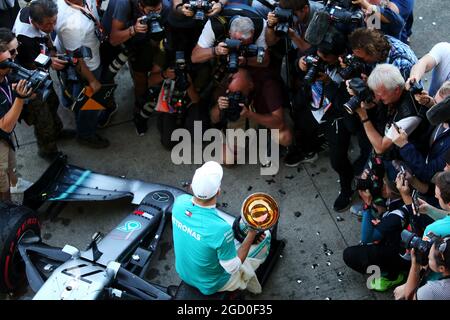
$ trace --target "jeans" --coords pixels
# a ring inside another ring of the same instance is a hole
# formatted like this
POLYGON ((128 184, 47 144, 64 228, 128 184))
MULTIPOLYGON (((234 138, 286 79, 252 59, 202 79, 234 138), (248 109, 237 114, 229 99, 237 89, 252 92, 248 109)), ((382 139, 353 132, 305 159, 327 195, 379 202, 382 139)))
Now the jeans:
MULTIPOLYGON (((96 130, 99 116, 102 111, 98 110, 80 110, 75 113, 76 126, 77 130, 77 134, 79 138, 87 138, 95 135, 96 130)), ((83 82, 76 82, 71 85, 67 88, 62 88, 62 90, 67 89, 72 96, 76 98, 81 92, 85 85, 83 82)), ((62 94, 62 101, 63 106, 67 108, 71 106, 71 102, 62 94)), ((92 72, 97 79, 100 79, 101 73, 102 68, 100 67, 93 71, 92 72)))
POLYGON ((363 211, 361 230, 361 243, 364 244, 368 244, 373 243, 373 241, 381 240, 382 235, 381 234, 375 227, 372 223, 372 221, 375 217, 373 215, 373 209, 368 209, 363 211))

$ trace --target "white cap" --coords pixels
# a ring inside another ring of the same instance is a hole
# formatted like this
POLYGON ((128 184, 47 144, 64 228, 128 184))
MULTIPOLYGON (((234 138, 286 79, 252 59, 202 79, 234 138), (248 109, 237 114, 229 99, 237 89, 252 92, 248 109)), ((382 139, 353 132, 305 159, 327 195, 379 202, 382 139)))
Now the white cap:
POLYGON ((216 195, 220 188, 221 182, 223 175, 223 170, 220 164, 214 161, 208 161, 195 171, 194 176, 192 180, 191 187, 195 197, 203 200, 207 200, 212 198, 216 195))

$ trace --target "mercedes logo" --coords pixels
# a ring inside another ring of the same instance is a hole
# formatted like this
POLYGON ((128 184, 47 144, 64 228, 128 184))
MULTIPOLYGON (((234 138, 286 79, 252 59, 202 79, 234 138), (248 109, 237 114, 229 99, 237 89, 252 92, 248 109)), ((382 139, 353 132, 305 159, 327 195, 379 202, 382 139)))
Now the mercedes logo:
POLYGON ((159 202, 168 202, 170 197, 169 198, 169 194, 162 192, 156 192, 152 195, 152 199, 159 202))

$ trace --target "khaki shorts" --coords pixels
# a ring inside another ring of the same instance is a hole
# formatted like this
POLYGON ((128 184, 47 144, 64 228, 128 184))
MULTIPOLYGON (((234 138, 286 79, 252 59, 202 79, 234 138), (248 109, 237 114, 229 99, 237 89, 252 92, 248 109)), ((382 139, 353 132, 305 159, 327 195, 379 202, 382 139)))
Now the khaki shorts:
POLYGON ((4 193, 5 192, 9 191, 10 185, 10 177, 15 176, 16 160, 15 153, 8 144, 8 143, 0 139, 0 192, 4 193))

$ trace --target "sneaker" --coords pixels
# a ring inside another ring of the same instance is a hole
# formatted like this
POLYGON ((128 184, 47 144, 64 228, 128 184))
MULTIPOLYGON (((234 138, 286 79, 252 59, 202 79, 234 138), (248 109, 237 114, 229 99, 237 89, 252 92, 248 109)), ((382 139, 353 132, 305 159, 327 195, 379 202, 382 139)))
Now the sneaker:
POLYGON ((99 116, 97 126, 99 128, 103 128, 107 126, 109 124, 112 117, 118 110, 118 108, 117 104, 114 103, 114 105, 112 108, 108 108, 103 111, 99 116))
POLYGON ((349 212, 358 217, 362 217, 363 215, 363 211, 364 203, 361 201, 351 206, 349 212))
POLYGON ((63 153, 59 151, 47 152, 46 152, 39 150, 38 153, 39 156, 44 159, 48 161, 52 161, 57 157, 61 156, 62 154, 63 153))
POLYGON ((11 186, 10 189, 10 193, 13 194, 22 193, 30 187, 33 183, 19 177, 16 186, 11 186))
POLYGON ((295 167, 301 164, 302 163, 311 163, 315 162, 318 158, 318 154, 314 152, 305 153, 297 149, 287 154, 284 160, 284 164, 288 167, 295 167))
POLYGON ((140 136, 144 136, 148 129, 147 119, 138 114, 135 114, 133 121, 135 125, 137 135, 140 136))
POLYGON ((342 192, 340 192, 338 197, 337 198, 334 203, 333 208, 335 211, 340 212, 347 210, 350 207, 352 199, 352 196, 342 192))
POLYGON ((390 289, 400 285, 405 282, 406 278, 404 273, 403 272, 398 275, 397 279, 393 280, 389 280, 388 278, 384 277, 375 278, 370 282, 369 287, 370 290, 374 290, 380 292, 384 292, 390 289))
POLYGON ((87 137, 77 137, 77 142, 88 147, 89 147, 97 149, 107 148, 110 144, 110 142, 105 138, 104 138, 97 134, 87 137))
POLYGON ((57 139, 64 140, 72 139, 76 137, 76 130, 70 129, 62 129, 59 133, 57 137, 57 139))

